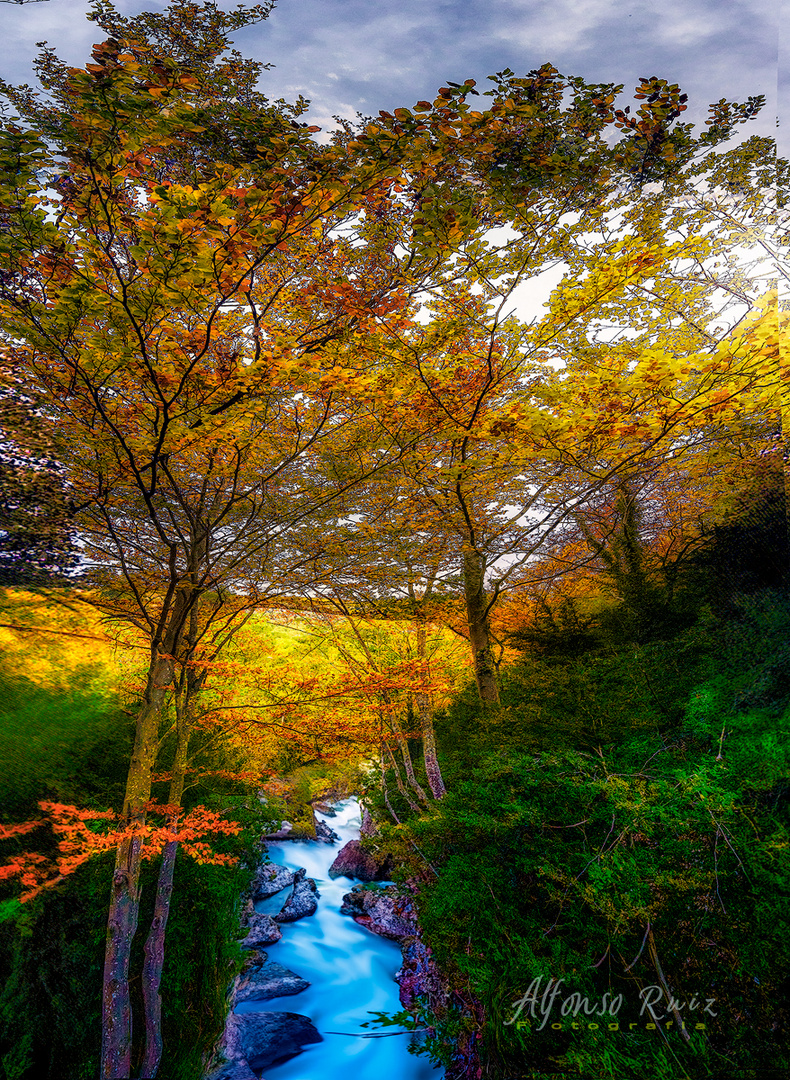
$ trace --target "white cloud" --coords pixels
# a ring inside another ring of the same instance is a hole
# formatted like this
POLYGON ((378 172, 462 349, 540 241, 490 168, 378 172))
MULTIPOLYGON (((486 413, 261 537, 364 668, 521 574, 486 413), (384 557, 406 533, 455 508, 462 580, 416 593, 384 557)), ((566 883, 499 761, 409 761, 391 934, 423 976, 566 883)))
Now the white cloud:
POLYGON ((505 41, 532 51, 539 45, 548 54, 554 55, 563 52, 587 51, 590 47, 592 30, 610 22, 622 22, 622 15, 610 0, 544 0, 537 4, 513 3, 506 5, 507 14, 493 32, 495 41, 505 41))
MULTIPOLYGON (((765 119, 749 126, 749 132, 773 133, 773 98, 776 88, 776 14, 767 0, 662 0, 662 4, 631 0, 416 0, 400 0, 397 9, 382 6, 379 0, 281 0, 268 19, 235 35, 241 53, 276 65, 262 75, 261 90, 274 98, 300 92, 313 101, 311 120, 410 105, 420 98, 431 98, 446 79, 476 78, 482 91, 487 74, 509 67, 521 75, 549 60, 565 73, 581 75, 588 80, 622 82, 630 91, 639 76, 655 74, 680 83, 690 96, 689 118, 699 123, 709 101, 764 92, 769 98, 765 119)), ((46 37, 68 63, 84 63, 102 32, 83 18, 87 0, 51 0, 41 4, 3 5, 2 75, 13 82, 30 81, 35 42, 46 37)), ((123 13, 131 14, 143 7, 165 9, 164 0, 115 0, 123 13)))

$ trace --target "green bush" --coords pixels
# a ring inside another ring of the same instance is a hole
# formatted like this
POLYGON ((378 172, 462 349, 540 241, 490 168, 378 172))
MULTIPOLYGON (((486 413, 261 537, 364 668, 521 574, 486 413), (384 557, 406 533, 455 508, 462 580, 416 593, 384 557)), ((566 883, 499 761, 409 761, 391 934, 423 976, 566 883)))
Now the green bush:
POLYGON ((470 693, 456 702, 439 728, 449 795, 431 812, 388 834, 423 883, 419 908, 425 933, 461 999, 482 1004, 481 1051, 490 1075, 537 1075, 556 1069, 569 1076, 664 1077, 743 1075, 790 1068, 790 1049, 780 1033, 787 1020, 790 927, 787 859, 790 810, 790 602, 786 593, 770 590, 730 599, 726 617, 705 610, 696 624, 671 639, 579 656, 527 658, 504 675, 502 707, 482 710, 470 693), (539 976, 541 995, 549 979, 564 979, 563 996, 574 992, 600 1003, 604 993, 624 995, 618 1015, 595 1019, 601 1028, 539 1030, 541 1014, 510 1024, 515 1005, 539 976), (663 980, 677 1000, 716 999, 704 1031, 690 1031, 690 1039, 646 1029, 639 990, 663 980), (426 871, 426 861, 439 870, 438 879, 426 871))

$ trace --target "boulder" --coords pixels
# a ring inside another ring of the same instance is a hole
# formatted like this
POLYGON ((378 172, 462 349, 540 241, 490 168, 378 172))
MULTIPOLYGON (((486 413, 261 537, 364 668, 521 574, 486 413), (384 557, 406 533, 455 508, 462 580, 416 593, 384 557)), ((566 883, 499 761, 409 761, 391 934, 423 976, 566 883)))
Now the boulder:
POLYGON ((341 913, 351 915, 357 923, 384 937, 398 941, 415 936, 418 931, 415 908, 410 897, 401 893, 397 886, 376 887, 372 888, 366 885, 358 885, 343 897, 343 903, 340 909, 341 913))
POLYGON ((254 1070, 259 1070, 285 1061, 301 1052, 304 1046, 324 1040, 307 1016, 286 1012, 250 1012, 239 1014, 231 1014, 228 1018, 222 1043, 222 1050, 226 1058, 232 1063, 245 1062, 254 1070))
POLYGON ((292 833, 294 827, 292 823, 288 821, 282 821, 279 829, 274 832, 265 835, 264 839, 271 841, 281 840, 290 838, 290 834, 292 833))
POLYGON ((240 942, 241 948, 256 948, 274 943, 281 940, 282 934, 278 925, 271 916, 253 911, 247 918, 246 925, 248 929, 247 936, 240 942))
POLYGON ((293 892, 279 913, 273 917, 276 922, 290 922, 314 914, 317 909, 317 899, 319 895, 314 879, 304 877, 306 872, 303 868, 296 872, 293 888, 293 892))
POLYGON ((351 840, 340 849, 336 858, 330 867, 328 873, 331 878, 343 876, 360 879, 365 882, 387 880, 391 872, 391 864, 390 857, 386 856, 383 861, 379 861, 370 853, 364 850, 359 840, 351 840))
POLYGON ((316 818, 315 825, 316 839, 321 842, 333 844, 341 838, 322 820, 316 818))
POLYGON ((311 984, 277 962, 268 962, 248 966, 240 975, 235 988, 234 1005, 246 1001, 266 1001, 277 997, 297 994, 307 989, 311 984))
POLYGON ((253 901, 263 900, 292 885, 294 880, 294 872, 283 866, 271 862, 260 866, 256 872, 251 884, 251 894, 253 901))
POLYGON ((336 816, 336 809, 328 803, 321 801, 317 801, 312 803, 314 809, 325 816, 332 817, 336 816))

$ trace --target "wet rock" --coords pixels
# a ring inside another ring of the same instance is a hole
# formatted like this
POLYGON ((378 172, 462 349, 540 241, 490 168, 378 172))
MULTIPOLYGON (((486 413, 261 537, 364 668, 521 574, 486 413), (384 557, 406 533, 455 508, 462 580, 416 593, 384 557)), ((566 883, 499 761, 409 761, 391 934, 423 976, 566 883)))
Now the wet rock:
POLYGON ((418 930, 414 906, 410 897, 401 893, 397 886, 375 887, 364 885, 358 885, 342 898, 341 914, 351 915, 357 923, 384 937, 398 941, 415 936, 418 930))
POLYGON ((336 809, 328 803, 321 801, 317 801, 312 804, 314 809, 325 816, 332 817, 336 816, 336 809))
POLYGON ((248 1064, 244 1059, 239 1061, 230 1062, 213 1071, 207 1076, 206 1080, 259 1080, 248 1064))
POLYGON ((247 1001, 263 1001, 282 996, 287 996, 300 993, 309 987, 310 983, 288 969, 275 962, 265 962, 251 966, 243 971, 236 983, 234 998, 235 1004, 247 1001))
POLYGON ((304 1046, 324 1040, 307 1016, 286 1012, 251 1012, 240 1014, 231 1014, 228 1019, 221 1047, 225 1057, 234 1063, 246 1062, 252 1070, 259 1070, 284 1061, 300 1053, 304 1046))
POLYGON ((316 839, 321 842, 333 844, 341 838, 323 821, 317 818, 315 823, 316 839))
POLYGON ((274 841, 292 838, 290 835, 293 831, 294 827, 292 823, 288 821, 282 821, 279 829, 274 832, 265 835, 264 840, 274 841))
POLYGON ((254 901, 262 900, 272 896, 284 888, 293 884, 295 873, 284 866, 270 863, 261 865, 256 872, 251 884, 251 894, 254 901))
POLYGON ((337 857, 330 867, 328 873, 331 878, 343 876, 360 879, 365 882, 387 880, 392 868, 389 856, 385 857, 383 861, 377 860, 371 853, 364 850, 359 840, 351 840, 339 851, 337 857))
POLYGON ((419 936, 404 940, 402 947, 403 964, 400 970, 394 977, 400 988, 400 1002, 407 1010, 411 1009, 417 998, 423 997, 432 1002, 443 1002, 446 998, 448 990, 446 981, 439 970, 433 957, 432 951, 419 936))
POLYGON ((275 943, 281 939, 282 934, 278 925, 271 916, 253 911, 247 918, 247 924, 248 932, 246 936, 240 943, 242 948, 254 948, 275 943))
POLYGON ((314 879, 304 877, 306 872, 303 868, 296 872, 292 894, 279 913, 273 917, 276 922, 290 922, 314 914, 317 909, 317 899, 319 895, 314 879))

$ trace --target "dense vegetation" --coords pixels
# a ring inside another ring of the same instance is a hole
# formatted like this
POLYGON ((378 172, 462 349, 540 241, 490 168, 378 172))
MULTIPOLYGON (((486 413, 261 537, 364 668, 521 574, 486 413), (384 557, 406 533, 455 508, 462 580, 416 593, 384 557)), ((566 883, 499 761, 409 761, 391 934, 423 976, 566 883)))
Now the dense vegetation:
POLYGON ((472 690, 460 696, 437 726, 448 796, 430 812, 384 832, 421 885, 420 911, 427 938, 456 991, 458 1012, 431 1019, 438 1033, 429 1044, 440 1058, 459 1037, 480 1036, 484 1076, 682 1077, 774 1075, 788 1067, 788 829, 790 814, 790 606, 786 521, 781 498, 758 496, 753 504, 715 531, 707 548, 686 566, 675 603, 641 644, 625 638, 612 602, 584 621, 584 636, 569 632, 569 606, 522 637, 523 655, 502 672, 502 705, 482 709, 472 690), (596 1015, 575 1014, 571 994, 586 996, 596 1015), (552 1007, 544 992, 552 979, 563 980, 552 1007), (654 1025, 639 992, 652 986, 647 998, 661 1022, 654 1025), (606 993, 622 1005, 607 1016, 606 993), (679 1004, 675 1014, 666 1006, 670 993, 679 1004), (679 1031, 679 1014, 687 1025, 689 1040, 679 1031))

